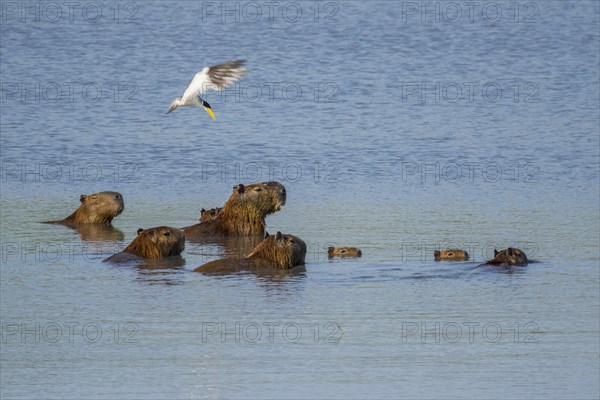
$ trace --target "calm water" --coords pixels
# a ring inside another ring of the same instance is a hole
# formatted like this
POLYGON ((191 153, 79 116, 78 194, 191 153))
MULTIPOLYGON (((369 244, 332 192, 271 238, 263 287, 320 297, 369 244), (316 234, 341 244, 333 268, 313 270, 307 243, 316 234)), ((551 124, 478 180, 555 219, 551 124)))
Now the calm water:
POLYGON ((72 10, 64 2, 38 3, 2 2, 1 59, 2 256, 1 279, 1 398, 400 398, 599 398, 599 347, 599 42, 599 2, 462 2, 458 3, 322 2, 238 3, 178 2, 82 2, 72 10), (100 260, 129 243, 139 227, 190 225, 198 219, 200 210, 222 204, 235 184, 278 179, 288 190, 288 205, 268 219, 268 230, 297 234, 309 245, 305 272, 276 279, 251 275, 209 277, 191 272, 196 266, 231 251, 218 245, 187 244, 182 267, 157 270, 102 264, 100 260), (214 123, 203 110, 181 109, 165 117, 169 101, 181 94, 193 73, 205 65, 238 58, 246 58, 249 75, 225 93, 206 96, 218 118, 214 123), (38 221, 63 218, 77 207, 79 194, 113 189, 124 194, 126 209, 113 223, 119 232, 102 239, 38 221), (476 267, 499 247, 520 246, 536 262, 511 274, 476 267), (328 261, 323 250, 331 243, 358 246, 364 251, 361 259, 328 261), (472 262, 434 263, 433 250, 457 245, 470 251, 472 262))

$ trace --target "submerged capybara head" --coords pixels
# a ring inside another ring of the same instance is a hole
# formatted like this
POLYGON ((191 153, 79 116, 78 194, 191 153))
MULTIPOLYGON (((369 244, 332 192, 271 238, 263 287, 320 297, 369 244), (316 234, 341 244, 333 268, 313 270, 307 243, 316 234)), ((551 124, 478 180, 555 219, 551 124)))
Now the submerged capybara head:
POLYGON ((353 247, 328 247, 328 258, 339 257, 362 257, 362 252, 359 248, 353 247))
POLYGON ((185 247, 185 239, 183 233, 180 229, 164 226, 160 226, 148 229, 138 229, 137 236, 123 251, 134 254, 145 259, 156 260, 167 257, 180 255, 183 251, 185 247))
POLYGON ((261 259, 266 261, 274 267, 282 269, 290 269, 296 266, 304 264, 307 248, 305 242, 301 239, 293 235, 278 233, 278 234, 269 236, 260 242, 251 254, 246 258, 251 259, 261 259))
POLYGON ((218 207, 216 208, 212 208, 208 210, 207 210, 203 208, 201 210, 201 215, 199 219, 200 222, 202 222, 210 220, 215 218, 222 209, 222 208, 218 207))
POLYGON ((68 222, 77 223, 110 224, 114 218, 120 214, 124 208, 124 202, 123 197, 119 192, 105 191, 87 195, 81 195, 80 200, 81 204, 77 210, 63 221, 68 222))
POLYGON ((528 262, 526 255, 522 250, 515 248, 502 249, 499 253, 495 248, 494 251, 494 258, 486 263, 488 264, 493 264, 522 265, 526 265, 528 262))
POLYGON ((437 249, 434 253, 434 257, 435 261, 465 261, 469 260, 469 254, 465 250, 459 249, 448 249, 439 251, 437 249))

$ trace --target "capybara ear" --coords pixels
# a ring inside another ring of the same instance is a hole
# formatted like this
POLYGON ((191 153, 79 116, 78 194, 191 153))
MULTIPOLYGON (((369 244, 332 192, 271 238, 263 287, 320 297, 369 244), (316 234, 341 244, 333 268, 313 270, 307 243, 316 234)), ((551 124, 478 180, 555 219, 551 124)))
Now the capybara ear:
POLYGON ((498 252, 495 248, 494 250, 494 257, 496 257, 498 253, 498 252))
POLYGON ((201 210, 201 214, 205 213, 206 211, 203 207, 201 210))
POLYGON ((265 233, 265 238, 268 238, 270 235, 266 230, 265 233))
POLYGON ((83 193, 80 197, 80 202, 83 204, 85 201, 87 197, 87 195, 83 195, 83 193))
POLYGON ((137 235, 141 234, 140 233, 144 231, 144 229, 143 228, 139 228, 137 231, 137 235))
POLYGON ((283 240, 283 235, 279 230, 276 235, 276 240, 283 240))
POLYGON ((245 186, 243 184, 239 184, 237 188, 238 194, 243 194, 245 191, 245 186))
POLYGON ((146 231, 146 237, 147 237, 153 242, 157 242, 157 238, 156 231, 153 229, 149 229, 147 230, 146 231))
POLYGON ((466 259, 469 259, 470 257, 468 253, 468 252, 465 251, 464 254, 466 259))

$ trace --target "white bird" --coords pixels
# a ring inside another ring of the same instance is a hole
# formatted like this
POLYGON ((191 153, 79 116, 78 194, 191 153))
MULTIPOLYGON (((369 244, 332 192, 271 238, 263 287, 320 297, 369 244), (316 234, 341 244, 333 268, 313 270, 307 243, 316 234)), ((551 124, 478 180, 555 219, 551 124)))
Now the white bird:
POLYGON ((226 88, 237 81, 246 74, 246 70, 243 65, 246 60, 236 60, 221 64, 203 68, 201 71, 197 72, 188 85, 182 96, 172 101, 168 110, 167 114, 173 111, 178 107, 187 106, 203 107, 210 116, 215 120, 217 120, 209 104, 199 96, 211 89, 216 90, 222 90, 226 88))

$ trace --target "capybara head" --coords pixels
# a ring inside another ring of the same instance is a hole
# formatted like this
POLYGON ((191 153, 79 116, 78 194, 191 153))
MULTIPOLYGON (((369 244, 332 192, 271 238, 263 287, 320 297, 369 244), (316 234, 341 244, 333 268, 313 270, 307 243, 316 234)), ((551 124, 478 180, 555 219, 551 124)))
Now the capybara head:
POLYGON ((439 251, 437 249, 434 254, 435 261, 465 261, 469 260, 469 254, 465 250, 459 249, 447 249, 439 251))
POLYGON ((234 186, 232 194, 226 204, 228 210, 232 209, 236 210, 243 209, 256 214, 264 218, 267 215, 279 211, 286 202, 286 190, 284 186, 277 182, 263 182, 246 185, 241 184, 234 186))
POLYGON ((71 222, 80 223, 110 224, 114 218, 120 214, 124 208, 124 202, 123 197, 119 192, 105 191, 87 195, 81 195, 80 200, 81 204, 74 214, 67 218, 71 222))
POLYGON ((240 184, 233 187, 233 192, 222 208, 213 219, 208 219, 197 224, 183 228, 186 236, 190 239, 214 236, 264 236, 266 216, 280 210, 286 202, 286 188, 278 182, 264 182, 246 185, 240 184))
POLYGON ((283 234, 277 231, 278 234, 269 236, 262 240, 248 257, 250 259, 261 259, 265 260, 274 266, 281 269, 290 269, 296 266, 304 264, 307 248, 305 242, 301 239, 295 236, 287 234, 283 234))
POLYGON ((522 250, 515 248, 502 249, 499 253, 495 248, 494 251, 494 258, 487 263, 489 264, 496 264, 519 265, 526 265, 528 262, 526 255, 522 250))
POLYGON ((134 254, 145 259, 156 260, 166 257, 180 255, 183 251, 185 247, 185 239, 183 233, 180 229, 164 226, 161 226, 148 229, 138 229, 137 236, 123 251, 134 254))
POLYGON ((362 252, 359 248, 353 247, 329 247, 328 250, 328 254, 329 258, 338 257, 360 257, 362 256, 362 252))
POLYGON ((200 222, 202 222, 210 220, 215 218, 222 209, 222 208, 218 207, 216 208, 212 208, 208 210, 207 210, 203 208, 201 210, 201 215, 199 219, 200 222))

